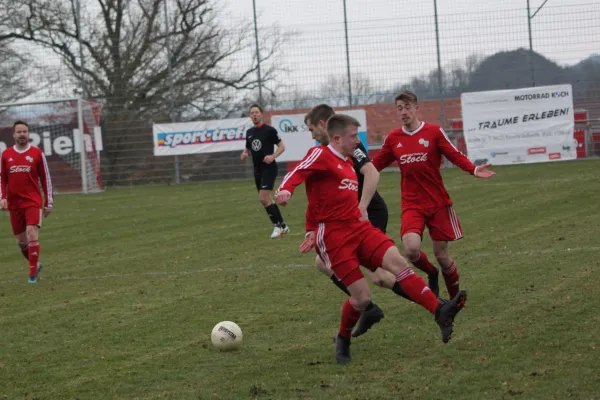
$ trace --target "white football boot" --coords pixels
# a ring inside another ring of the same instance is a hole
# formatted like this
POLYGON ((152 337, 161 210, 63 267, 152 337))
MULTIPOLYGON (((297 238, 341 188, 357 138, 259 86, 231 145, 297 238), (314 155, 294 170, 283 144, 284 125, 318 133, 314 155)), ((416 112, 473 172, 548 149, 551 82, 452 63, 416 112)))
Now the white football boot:
POLYGON ((271 235, 271 239, 275 239, 283 236, 289 233, 290 232, 290 228, 286 225, 284 228, 278 227, 280 226, 275 226, 273 231, 271 235))

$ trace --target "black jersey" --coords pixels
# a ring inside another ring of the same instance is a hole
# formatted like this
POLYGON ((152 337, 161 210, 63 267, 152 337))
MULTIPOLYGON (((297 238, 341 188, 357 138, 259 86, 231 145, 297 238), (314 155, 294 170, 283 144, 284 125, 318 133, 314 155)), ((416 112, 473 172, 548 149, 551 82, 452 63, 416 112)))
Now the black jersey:
MULTIPOLYGON (((358 180, 358 195, 360 200, 362 193, 364 181, 364 177, 360 171, 363 166, 371 161, 368 156, 368 153, 363 144, 359 143, 352 156, 351 157, 353 161, 355 170, 358 180)), ((370 203, 368 208, 376 207, 385 204, 383 199, 376 190, 370 203)))
MULTIPOLYGON (((271 126, 262 123, 259 127, 254 127, 247 130, 246 135, 246 147, 251 153, 255 168, 258 168, 264 164, 263 160, 265 156, 274 154, 274 147, 281 142, 281 140, 276 129, 271 126)), ((275 160, 271 163, 275 165, 275 160)))

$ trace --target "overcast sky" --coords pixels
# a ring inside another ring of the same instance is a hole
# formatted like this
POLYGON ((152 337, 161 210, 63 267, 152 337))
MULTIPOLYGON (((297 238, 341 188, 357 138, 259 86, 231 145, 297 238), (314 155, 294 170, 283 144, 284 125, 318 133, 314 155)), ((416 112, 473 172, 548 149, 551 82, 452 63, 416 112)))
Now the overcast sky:
MULTIPOLYGON (((369 77, 374 91, 389 91, 413 77, 430 71, 437 66, 433 0, 418 1, 396 0, 347 0, 347 7, 351 72, 354 76, 362 74, 369 77)), ((343 0, 256 0, 258 17, 259 36, 263 37, 273 24, 297 33, 286 45, 277 63, 287 71, 279 76, 279 81, 290 90, 313 91, 331 76, 346 78, 346 60, 343 15, 343 0)), ((474 54, 484 57, 503 50, 513 50, 520 47, 529 48, 526 0, 438 0, 441 66, 446 67, 456 62, 463 64, 467 57, 474 54)), ((600 0, 549 0, 532 20, 533 49, 562 66, 574 64, 594 53, 600 53, 600 0)), ((218 22, 232 26, 240 25, 242 20, 251 21, 253 13, 252 0, 214 0, 223 9, 218 22)), ((57 55, 37 47, 31 52, 38 55, 44 70, 39 74, 46 77, 50 71, 64 77, 69 75, 57 55)), ((240 64, 244 69, 255 49, 250 45, 245 54, 239 55, 245 61, 240 64)), ((530 0, 532 14, 545 0, 530 0)), ((97 0, 83 0, 85 7, 97 8, 97 0)), ((47 92, 40 92, 35 97, 48 97, 47 92)))
MULTIPOLYGON (((385 89, 436 67, 436 55, 434 9, 433 1, 379 0, 347 0, 349 39, 352 73, 366 73, 378 88, 385 89)), ((275 23, 287 29, 298 31, 298 36, 286 46, 280 63, 291 71, 286 78, 288 84, 301 86, 325 80, 331 74, 343 76, 346 71, 342 0, 256 0, 259 30, 275 23)), ((513 50, 519 47, 528 48, 527 0, 438 0, 441 64, 447 65, 454 61, 463 62, 470 54, 489 55, 502 50, 513 50)), ((594 53, 600 53, 600 2, 596 0, 549 0, 532 20, 533 49, 563 66, 576 63, 594 53)), ((252 0, 225 0, 228 21, 232 23, 241 19, 252 18, 252 0)), ((532 14, 545 0, 531 0, 532 14)))

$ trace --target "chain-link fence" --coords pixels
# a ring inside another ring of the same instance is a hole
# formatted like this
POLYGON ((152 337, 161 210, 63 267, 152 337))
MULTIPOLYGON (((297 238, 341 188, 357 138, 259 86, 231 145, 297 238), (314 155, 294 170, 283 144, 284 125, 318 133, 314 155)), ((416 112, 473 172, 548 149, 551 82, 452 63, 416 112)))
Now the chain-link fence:
MULTIPOLYGON (((103 142, 100 161, 104 186, 180 182, 249 177, 249 165, 239 160, 239 152, 213 153, 183 156, 153 156, 153 123, 195 121, 245 117, 248 104, 258 101, 267 109, 267 123, 272 114, 300 113, 323 101, 339 108, 365 109, 369 143, 375 149, 389 131, 399 125, 392 99, 404 87, 420 96, 422 118, 461 135, 456 121, 461 118, 460 93, 467 92, 571 83, 576 110, 585 113, 589 155, 597 151, 594 138, 598 139, 600 114, 600 6, 591 0, 478 2, 473 0, 410 2, 386 0, 323 1, 309 0, 240 0, 226 4, 210 0, 118 2, 91 0, 26 0, 17 4, 11 0, 0 0, 3 17, 0 21, 0 102, 45 100, 78 96, 102 105, 101 123, 103 142)), ((10 136, 1 136, 0 141, 10 143, 10 136)))

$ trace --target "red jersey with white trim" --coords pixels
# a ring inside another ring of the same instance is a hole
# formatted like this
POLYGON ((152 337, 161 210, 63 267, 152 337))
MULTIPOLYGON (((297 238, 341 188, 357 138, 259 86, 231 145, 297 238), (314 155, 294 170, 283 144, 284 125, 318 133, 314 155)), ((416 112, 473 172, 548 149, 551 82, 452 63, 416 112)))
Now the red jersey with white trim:
POLYGON ((413 131, 408 131, 404 127, 391 131, 387 137, 381 150, 372 161, 373 164, 379 172, 397 160, 401 174, 401 185, 402 209, 427 209, 452 205, 452 202, 443 182, 440 171, 441 160, 443 155, 451 162, 467 172, 474 174, 476 167, 466 156, 456 149, 440 126, 422 122, 420 126, 413 131))
POLYGON ((353 167, 352 160, 342 155, 330 146, 314 146, 307 154, 297 167, 285 176, 276 192, 289 191, 292 195, 296 187, 305 181, 308 204, 306 223, 306 232, 314 231, 319 223, 353 221, 358 221, 361 216, 358 198, 358 179, 353 167))
POLYGON ((2 154, 0 162, 0 194, 2 199, 7 199, 8 203, 8 208, 11 210, 33 207, 41 209, 43 205, 39 183, 41 180, 45 201, 44 206, 50 208, 53 206, 53 190, 50 175, 45 156, 42 150, 29 144, 28 148, 22 151, 17 150, 14 146, 5 150, 2 154))

